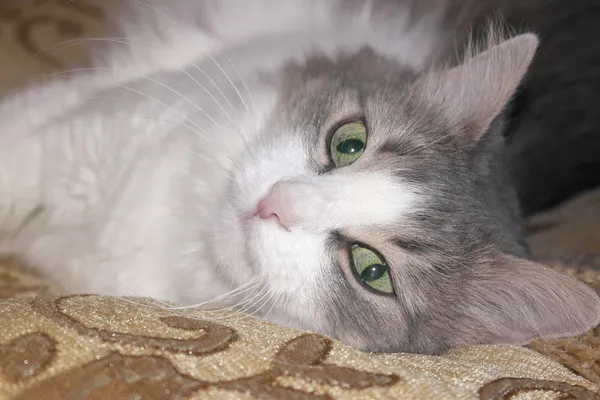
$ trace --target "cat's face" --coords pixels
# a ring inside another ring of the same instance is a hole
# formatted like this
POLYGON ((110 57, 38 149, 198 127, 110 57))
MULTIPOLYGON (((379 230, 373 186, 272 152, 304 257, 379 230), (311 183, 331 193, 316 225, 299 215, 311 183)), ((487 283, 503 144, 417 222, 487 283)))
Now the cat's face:
POLYGON ((524 342, 539 334, 548 335, 581 332, 600 320, 600 304, 590 291, 570 280, 514 256, 524 253, 512 195, 503 193, 500 136, 488 130, 525 72, 537 43, 530 35, 504 43, 452 70, 419 76, 368 51, 335 61, 314 60, 309 67, 296 66, 282 71, 280 98, 258 140, 251 142, 236 164, 214 234, 215 250, 224 274, 238 286, 258 277, 262 291, 248 291, 259 314, 287 325, 320 331, 367 350, 437 352, 450 347, 473 343, 524 342), (534 292, 543 296, 543 285, 554 289, 563 302, 580 303, 578 310, 568 310, 573 326, 565 326, 564 318, 544 315, 543 311, 552 301, 551 297, 520 311, 534 292), (525 284, 509 288, 510 279, 523 279, 525 284), (548 283, 536 282, 538 277, 548 278, 548 283), (505 73, 505 82, 496 82, 505 73))

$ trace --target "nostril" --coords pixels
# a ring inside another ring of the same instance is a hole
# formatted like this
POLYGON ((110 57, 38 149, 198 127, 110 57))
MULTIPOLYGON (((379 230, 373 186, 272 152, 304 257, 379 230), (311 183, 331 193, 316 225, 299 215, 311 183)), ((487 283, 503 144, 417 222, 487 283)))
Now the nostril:
POLYGON ((275 213, 270 210, 269 209, 268 200, 267 198, 263 198, 258 202, 255 215, 260 217, 261 219, 265 219, 270 217, 272 215, 276 215, 275 213))
POLYGON ((268 219, 274 217, 281 226, 287 230, 289 230, 289 227, 282 218, 283 216, 277 209, 276 204, 273 204, 273 199, 267 196, 259 201, 257 204, 255 215, 262 219, 268 219))

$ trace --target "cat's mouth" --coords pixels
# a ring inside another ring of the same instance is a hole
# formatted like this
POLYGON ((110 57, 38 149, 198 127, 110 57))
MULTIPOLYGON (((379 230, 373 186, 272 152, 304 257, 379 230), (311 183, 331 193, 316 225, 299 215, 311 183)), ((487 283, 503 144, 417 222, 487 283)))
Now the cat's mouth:
POLYGON ((281 221, 278 216, 274 215, 270 215, 270 216, 263 217, 261 216, 257 216, 259 219, 258 223, 265 224, 265 223, 272 224, 277 227, 281 230, 289 232, 291 232, 291 228, 288 226, 284 225, 281 221))

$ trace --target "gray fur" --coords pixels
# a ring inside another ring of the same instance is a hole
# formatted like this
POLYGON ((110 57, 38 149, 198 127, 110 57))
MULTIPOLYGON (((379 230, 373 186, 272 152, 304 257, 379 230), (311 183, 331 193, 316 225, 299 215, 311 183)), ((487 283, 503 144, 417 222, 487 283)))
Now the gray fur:
MULTIPOLYGON (((431 195, 426 204, 394 227, 360 226, 330 233, 332 269, 327 281, 330 288, 321 299, 327 322, 319 330, 367 350, 438 353, 452 347, 478 343, 524 343, 538 336, 557 336, 582 332, 600 321, 600 301, 592 290, 570 278, 529 261, 516 194, 507 175, 502 111, 525 71, 531 58, 531 44, 522 40, 502 51, 471 63, 465 71, 470 79, 460 80, 462 75, 441 71, 418 74, 367 49, 355 55, 344 56, 334 60, 318 56, 303 65, 290 65, 282 76, 286 103, 281 105, 280 122, 298 127, 295 131, 305 133, 304 142, 310 153, 322 153, 324 121, 349 116, 339 115, 345 98, 357 98, 369 127, 371 146, 362 158, 361 168, 392 170, 399 177, 427 190, 431 195), (344 257, 339 257, 354 240, 368 244, 375 238, 388 242, 389 246, 384 253, 391 267, 396 289, 395 297, 375 295, 356 282, 344 257)), ((330 167, 321 165, 316 155, 312 166, 318 174, 336 173, 330 167)))

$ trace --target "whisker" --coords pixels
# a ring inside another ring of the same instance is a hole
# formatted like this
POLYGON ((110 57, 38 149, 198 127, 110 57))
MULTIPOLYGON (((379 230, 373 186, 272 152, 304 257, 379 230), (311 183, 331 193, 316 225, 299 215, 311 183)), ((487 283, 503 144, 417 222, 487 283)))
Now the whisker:
POLYGON ((256 310, 254 311, 249 311, 251 310, 258 306, 262 301, 264 301, 268 302, 270 298, 275 294, 268 289, 264 289, 264 291, 263 295, 254 302, 248 305, 248 307, 243 308, 239 310, 238 314, 243 314, 242 318, 252 315, 264 307, 265 303, 256 310), (267 298, 266 300, 264 299, 267 298))
MULTIPOLYGON (((215 148, 222 150, 209 136, 208 132, 191 119, 172 107, 154 97, 125 85, 115 85, 122 88, 144 96, 162 105, 167 109, 173 111, 186 120, 181 122, 169 121, 175 124, 181 123, 192 132, 196 134, 203 134, 203 138, 208 140, 215 148), (191 127, 189 123, 194 124, 191 127)), ((75 72, 81 72, 97 70, 108 71, 115 70, 111 68, 79 68, 50 74, 45 74, 41 76, 51 78, 60 77, 75 72)), ((87 99, 119 99, 118 97, 110 96, 92 96, 87 99)), ((173 90, 166 85, 151 78, 143 77, 146 79, 163 87, 173 90)), ((170 120, 151 117, 138 116, 133 118, 144 118, 160 121, 168 121, 170 120)), ((223 131, 223 128, 217 123, 206 113, 200 109, 205 115, 223 131)), ((201 154, 204 158, 215 161, 215 159, 201 154)), ((185 100, 189 101, 192 105, 197 106, 190 100, 182 96, 185 100)), ((240 131, 230 117, 229 118, 237 130, 240 131)), ((239 132, 237 133, 245 140, 245 137, 239 132)), ((236 165, 232 163, 231 167, 237 169, 236 165)), ((231 157, 225 152, 228 158, 233 161, 231 157)), ((219 164, 225 169, 228 169, 224 166, 219 164)), ((179 92, 174 91, 179 95, 179 92)))
MULTIPOLYGON (((182 306, 176 306, 166 308, 172 310, 183 310, 188 309, 201 308, 209 304, 221 301, 225 299, 240 295, 242 293, 246 292, 255 288, 255 284, 258 280, 258 277, 256 277, 251 280, 224 294, 207 301, 200 303, 190 305, 182 306)), ((217 310, 215 310, 208 310, 213 312, 217 310)))
POLYGON ((106 296, 114 299, 138 306, 154 309, 164 310, 168 306, 170 306, 170 304, 157 299, 138 296, 135 291, 131 291, 132 296, 106 296))
POLYGON ((268 316, 271 312, 282 296, 283 294, 282 292, 278 292, 276 298, 272 301, 272 305, 271 306, 267 312, 262 318, 263 321, 267 320, 268 316))
MULTIPOLYGON (((244 134, 243 130, 229 115, 224 108, 210 92, 186 71, 182 71, 186 74, 196 82, 215 102, 220 108, 227 117, 231 123, 234 128, 237 135, 241 138, 244 143, 246 148, 249 148, 249 144, 247 139, 244 134)), ((234 107, 227 97, 216 82, 203 70, 197 64, 192 65, 207 78, 217 90, 229 105, 233 111, 236 111, 234 107)), ((257 157, 251 152, 249 152, 250 156, 257 162, 257 157)))
MULTIPOLYGON (((67 47, 71 45, 87 41, 105 41, 118 43, 125 44, 144 49, 145 47, 136 44, 130 41, 125 37, 121 38, 119 37, 107 38, 93 37, 91 38, 81 38, 73 39, 61 42, 42 50, 35 55, 39 55, 61 46, 67 47)), ((169 21, 175 26, 177 26, 177 22, 170 16, 164 12, 140 0, 130 0, 133 2, 140 4, 140 5, 149 9, 155 13, 163 17, 169 21)))
MULTIPOLYGON (((179 70, 194 81, 218 106, 232 125, 236 132, 244 142, 247 148, 248 143, 246 138, 239 126, 215 96, 191 74, 183 69, 179 70)), ((224 133, 223 127, 219 124, 207 113, 198 106, 190 99, 167 85, 154 79, 147 77, 140 77, 144 79, 156 84, 176 94, 188 102, 201 112, 214 124, 224 133)), ((108 68, 95 67, 91 68, 77 68, 49 74, 43 74, 40 76, 51 78, 61 77, 79 72, 96 71, 114 71, 114 68, 108 68)), ((206 76, 222 95, 230 106, 234 110, 233 106, 216 83, 198 66, 194 65, 195 68, 206 76)), ((199 132, 207 133, 204 129, 199 132)), ((159 103, 167 107, 169 107, 164 103, 159 103)))
POLYGON ((261 291, 261 284, 258 280, 258 277, 256 277, 252 285, 244 290, 244 292, 250 291, 252 292, 246 295, 235 304, 225 307, 218 309, 214 309, 202 310, 211 314, 220 313, 228 311, 237 312, 240 306, 244 307, 251 302, 260 295, 261 291))
MULTIPOLYGON (((195 78, 188 72, 183 69, 179 70, 186 75, 196 83, 218 106, 226 116, 231 123, 235 126, 235 124, 230 115, 225 109, 219 101, 215 98, 213 94, 209 91, 195 78)), ((195 63, 194 65, 195 67, 199 69, 195 63)))
POLYGON ((239 91, 237 87, 226 72, 217 61, 209 52, 208 56, 219 69, 231 85, 235 91, 251 118, 253 118, 253 115, 243 97, 239 91))
MULTIPOLYGON (((175 121, 163 118, 159 118, 148 116, 139 116, 135 115, 137 116, 132 116, 132 119, 143 119, 155 121, 160 122, 168 122, 174 124, 172 125, 177 125, 181 124, 181 121, 175 121)), ((195 134, 205 133, 206 132, 196 130, 195 128, 184 123, 184 127, 188 128, 195 134)), ((95 97, 98 99, 117 99, 114 97, 95 97)))
MULTIPOLYGON (((250 104, 253 106, 251 107, 253 110, 254 100, 254 99, 245 79, 242 77, 238 70, 229 56, 223 50, 223 54, 225 58, 226 58, 236 74, 241 81, 245 88, 247 93, 250 98, 250 104)), ((249 112, 251 117, 253 117, 249 109, 248 112, 249 112)))
POLYGON ((242 319, 248 316, 247 311, 251 309, 261 302, 268 294, 269 296, 269 291, 259 287, 259 289, 255 295, 248 299, 242 302, 240 302, 236 305, 228 308, 228 310, 234 310, 231 314, 216 318, 213 320, 224 320, 222 319, 232 320, 237 317, 242 318, 242 319), (239 307, 241 303, 243 306, 239 307))
MULTIPOLYGON (((277 292, 270 291, 270 295, 259 308, 256 309, 249 313, 248 315, 258 315, 260 311, 276 297, 280 294, 277 292)), ((273 307, 272 307, 268 310, 270 311, 273 307)))
MULTIPOLYGON (((197 128, 200 133, 203 133, 207 136, 203 136, 203 138, 208 140, 217 150, 222 151, 223 149, 219 148, 216 143, 214 143, 206 131, 202 128, 199 125, 179 111, 156 98, 148 94, 135 89, 128 86, 120 84, 116 86, 140 95, 145 97, 156 102, 161 105, 174 112, 185 120, 190 122, 193 126, 197 128)), ((229 155, 225 152, 228 158, 233 161, 229 155)))
MULTIPOLYGON (((239 126, 239 125, 235 123, 229 115, 221 104, 212 94, 210 91, 209 91, 194 78, 186 71, 182 71, 185 73, 197 83, 215 102, 221 109, 235 128, 237 133, 248 147, 248 143, 246 138, 239 126)), ((217 90, 225 100, 233 111, 235 111, 235 109, 227 97, 213 79, 201 68, 197 64, 193 64, 193 67, 203 74, 212 84, 217 90)))
POLYGON ((221 125, 216 122, 213 118, 200 107, 190 99, 180 92, 165 84, 152 78, 148 77, 143 77, 143 79, 147 80, 156 84, 166 89, 180 97, 196 108, 200 112, 206 116, 212 123, 220 129, 223 134, 225 134, 225 132, 221 125))
MULTIPOLYGON (((202 311, 208 313, 214 313, 229 309, 232 307, 226 307, 222 309, 210 310, 202 310, 201 308, 203 304, 216 300, 216 298, 203 303, 187 306, 181 306, 155 298, 151 298, 143 297, 136 293, 136 291, 129 288, 134 297, 126 297, 112 296, 112 297, 123 300, 129 303, 142 306, 149 307, 155 309, 167 311, 173 311, 173 312, 185 310, 193 310, 202 311)), ((244 289, 249 290, 256 289, 257 285, 244 289)), ((256 282, 248 282, 252 284, 256 282)), ((218 297, 225 296, 223 295, 218 297)))
POLYGON ((49 78, 60 77, 64 75, 71 74, 79 72, 98 71, 109 71, 114 72, 115 70, 114 68, 100 67, 86 67, 82 68, 76 68, 57 72, 53 73, 43 74, 35 74, 44 78, 49 78))
MULTIPOLYGON (((240 171, 239 167, 229 155, 225 152, 212 140, 207 131, 202 128, 191 119, 172 107, 150 95, 124 85, 116 85, 122 88, 144 96, 154 101, 163 106, 167 109, 173 111, 178 115, 182 117, 184 121, 175 121, 164 118, 160 118, 147 116, 132 116, 132 119, 146 119, 156 121, 170 122, 174 125, 179 125, 184 127, 192 133, 200 136, 207 141, 221 153, 221 152, 232 162, 228 165, 225 165, 216 158, 201 152, 195 152, 194 154, 213 163, 226 171, 240 171)), ((89 70, 93 70, 97 68, 82 68, 45 75, 49 77, 54 77, 68 74, 69 72, 73 72, 89 70)), ((115 96, 87 96, 87 100, 109 100, 114 99, 118 100, 123 98, 115 96)))
MULTIPOLYGON (((193 124, 197 129, 199 133, 207 133, 205 130, 192 120, 176 109, 163 102, 155 97, 126 85, 118 84, 115 86, 132 92, 147 98, 165 107, 165 108, 174 112, 185 120, 193 124)), ((66 74, 72 72, 76 72, 88 70, 103 70, 100 68, 80 68, 67 71, 55 73, 47 75, 49 77, 54 77, 66 74)), ((117 97, 103 97, 100 96, 96 97, 89 97, 89 99, 103 99, 101 98, 111 99, 109 98, 120 99, 117 97)), ((162 86, 170 89, 168 86, 161 83, 150 78, 145 78, 162 86)), ((110 68, 105 70, 111 70, 110 68)))
POLYGON ((467 268, 465 264, 456 257, 443 252, 432 247, 424 244, 420 244, 420 247, 421 246, 436 254, 437 255, 451 260, 463 267, 467 268))
MULTIPOLYGON (((260 284, 253 286, 253 292, 242 299, 235 304, 217 311, 230 311, 233 313, 229 316, 233 316, 244 312, 251 304, 262 296, 263 290, 260 284)), ((211 310, 211 312, 215 312, 217 310, 211 310)))
MULTIPOLYGON (((182 126, 188 129, 192 133, 198 135, 206 132, 199 131, 192 126, 190 126, 187 122, 181 121, 173 121, 168 119, 145 116, 133 116, 132 119, 145 119, 155 121, 163 122, 167 122, 172 124, 176 126, 182 126)), ((218 159, 199 152, 194 154, 195 156, 200 157, 204 159, 213 163, 224 170, 228 171, 232 168, 237 171, 237 166, 232 163, 231 166, 223 165, 218 159)), ((112 97, 107 97, 104 99, 109 99, 112 97)), ((102 96, 97 98, 102 99, 102 96)))
POLYGON ((439 138, 423 145, 412 149, 406 153, 403 154, 403 156, 407 156, 426 149, 432 146, 453 135, 452 131, 451 133, 446 134, 439 138))
MULTIPOLYGON (((252 114, 246 103, 237 88, 218 62, 214 58, 211 54, 207 54, 215 64, 221 71, 228 80, 240 98, 240 99, 251 116, 252 114)), ((140 0, 132 0, 137 3, 148 8, 166 19, 175 26, 178 26, 177 22, 171 16, 160 10, 140 0)), ((233 110, 232 105, 215 82, 201 69, 195 64, 193 66, 203 73, 222 95, 233 110)), ((226 57, 234 70, 243 83, 250 97, 252 98, 252 96, 247 85, 231 61, 229 57, 226 57)), ((191 78, 210 95, 217 104, 221 106, 219 102, 195 79, 188 73, 182 70, 185 73, 191 78)), ((225 112, 222 106, 221 108, 225 112)))
POLYGON ((35 57, 38 57, 44 54, 54 50, 63 50, 78 44, 89 42, 105 42, 123 44, 130 46, 139 48, 149 50, 148 48, 137 44, 133 42, 126 38, 116 37, 89 37, 85 38, 79 38, 66 40, 43 49, 34 54, 35 57))
POLYGON ((148 4, 147 3, 140 0, 132 0, 132 1, 141 5, 149 9, 159 15, 165 18, 175 25, 177 25, 177 23, 172 17, 161 10, 160 10, 155 7, 148 4))
POLYGON ((195 68, 206 77, 213 86, 214 86, 224 99, 232 110, 232 111, 236 111, 234 107, 226 95, 224 94, 219 85, 217 85, 215 81, 201 68, 196 64, 191 65, 195 68))
MULTIPOLYGON (((188 72, 181 68, 180 71, 187 75, 190 78, 206 93, 208 94, 211 99, 215 102, 228 119, 232 126, 233 126, 236 133, 243 140, 246 147, 248 147, 248 143, 245 136, 241 130, 239 125, 235 122, 219 101, 215 98, 213 94, 209 91, 196 79, 188 72)), ((225 97, 223 93, 213 80, 209 78, 207 74, 198 66, 194 63, 194 67, 204 74, 213 84, 221 94, 225 97)), ((228 103, 232 108, 234 110, 230 102, 225 98, 228 103)))
MULTIPOLYGON (((153 299, 144 298, 136 294, 136 291, 130 288, 131 293, 140 298, 123 298, 126 302, 147 307, 168 311, 172 311, 193 310, 202 311, 206 313, 216 313, 229 310, 248 300, 243 299, 234 305, 220 309, 202 309, 202 307, 208 304, 223 300, 229 297, 233 297, 250 290, 256 290, 260 286, 259 281, 259 277, 255 276, 247 282, 234 289, 229 292, 225 293, 210 300, 201 303, 190 305, 178 305, 152 298, 153 299)), ((203 318, 210 318, 204 315, 203 315, 203 318)), ((254 299, 259 293, 251 298, 254 299)))

